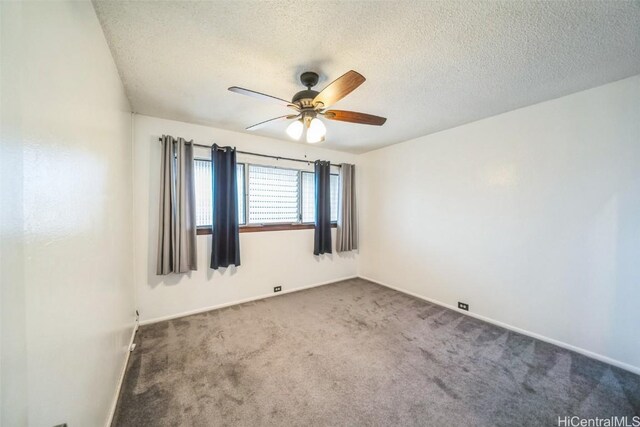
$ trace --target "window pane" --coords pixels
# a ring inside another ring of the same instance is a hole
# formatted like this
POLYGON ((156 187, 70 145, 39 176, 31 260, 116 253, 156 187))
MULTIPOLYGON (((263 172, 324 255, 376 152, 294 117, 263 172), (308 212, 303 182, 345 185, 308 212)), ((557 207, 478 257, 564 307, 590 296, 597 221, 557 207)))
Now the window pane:
POLYGON ((245 165, 243 164, 237 164, 237 183, 238 205, 238 210, 239 224, 245 224, 245 187, 244 183, 245 177, 244 169, 245 165))
POLYGON ((276 223, 293 223, 298 222, 298 198, 299 174, 297 170, 283 169, 253 165, 249 165, 249 184, 248 188, 249 200, 248 212, 249 216, 249 223, 259 224, 276 223))
POLYGON ((339 175, 333 173, 330 177, 330 192, 331 214, 331 222, 337 222, 338 214, 338 206, 339 184, 339 175))
MULTIPOLYGON (((211 168, 211 161, 196 159, 194 162, 194 174, 196 201, 196 226, 210 226, 212 223, 212 191, 211 168)), ((244 225, 244 164, 237 164, 238 205, 239 223, 244 225)))
POLYGON ((302 177, 302 223, 315 223, 315 178, 314 173, 308 172, 302 172, 302 177))
POLYGON ((194 160, 194 172, 196 203, 196 226, 207 226, 212 224, 212 197, 211 166, 211 162, 207 160, 194 160))
MULTIPOLYGON (((302 213, 302 223, 311 223, 315 222, 315 175, 311 172, 302 172, 302 213)), ((339 175, 335 174, 331 174, 330 179, 330 193, 331 215, 331 222, 336 222, 338 214, 339 175)))

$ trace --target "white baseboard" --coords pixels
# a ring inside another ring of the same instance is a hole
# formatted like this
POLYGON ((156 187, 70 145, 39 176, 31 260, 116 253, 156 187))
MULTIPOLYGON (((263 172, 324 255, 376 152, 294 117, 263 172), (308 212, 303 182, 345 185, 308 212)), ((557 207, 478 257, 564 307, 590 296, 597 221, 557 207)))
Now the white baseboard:
POLYGON ((366 280, 397 291, 423 300, 455 311, 460 313, 495 325, 560 347, 583 355, 602 362, 609 364, 636 374, 640 375, 640 368, 579 347, 526 330, 477 314, 459 309, 456 307, 415 293, 383 283, 379 281, 360 275, 359 277, 366 280))
POLYGON ((312 288, 342 281, 357 278, 357 275, 352 275, 347 277, 339 278, 306 286, 274 293, 265 294, 236 301, 209 306, 174 314, 140 321, 140 326, 156 323, 163 321, 184 317, 209 311, 240 304, 253 301, 279 296, 312 288))
POLYGON ((138 329, 138 322, 136 321, 134 325, 129 343, 127 349, 126 355, 119 380, 115 391, 115 395, 112 403, 107 421, 105 427, 110 427, 112 424, 118 400, 123 383, 131 352, 131 348, 135 338, 135 335, 138 329))

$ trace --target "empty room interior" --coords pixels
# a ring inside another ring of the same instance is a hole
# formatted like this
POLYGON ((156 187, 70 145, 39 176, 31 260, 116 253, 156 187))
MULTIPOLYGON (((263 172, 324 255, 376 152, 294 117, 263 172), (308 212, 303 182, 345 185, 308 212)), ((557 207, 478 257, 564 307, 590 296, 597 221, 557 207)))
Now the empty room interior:
POLYGON ((0 423, 3 427, 254 426, 640 426, 640 0, 246 1, 0 1, 0 231, 0 423))

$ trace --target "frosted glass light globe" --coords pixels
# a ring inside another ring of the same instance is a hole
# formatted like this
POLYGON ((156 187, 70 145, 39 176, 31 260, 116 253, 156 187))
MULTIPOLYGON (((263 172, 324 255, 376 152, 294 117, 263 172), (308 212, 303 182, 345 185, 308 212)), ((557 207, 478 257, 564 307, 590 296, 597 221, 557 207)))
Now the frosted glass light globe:
POLYGON ((306 139, 308 143, 315 143, 323 141, 326 134, 326 128, 323 122, 317 118, 314 118, 311 122, 307 131, 306 139))
POLYGON ((303 123, 299 120, 296 120, 293 122, 287 127, 286 132, 292 139, 296 140, 300 140, 301 137, 304 129, 303 123))

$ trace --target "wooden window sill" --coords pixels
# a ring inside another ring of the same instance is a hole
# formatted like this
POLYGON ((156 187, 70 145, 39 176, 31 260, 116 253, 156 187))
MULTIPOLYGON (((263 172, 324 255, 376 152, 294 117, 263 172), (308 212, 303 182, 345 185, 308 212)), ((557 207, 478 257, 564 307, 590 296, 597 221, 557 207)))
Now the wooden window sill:
MULTIPOLYGON (((258 232, 275 231, 298 230, 312 229, 316 228, 314 224, 269 224, 267 225, 247 225, 239 227, 239 233, 245 233, 258 232)), ((198 227, 197 230, 197 235, 211 235, 211 228, 207 227, 198 227)), ((330 228, 336 228, 338 224, 332 223, 330 228)))

